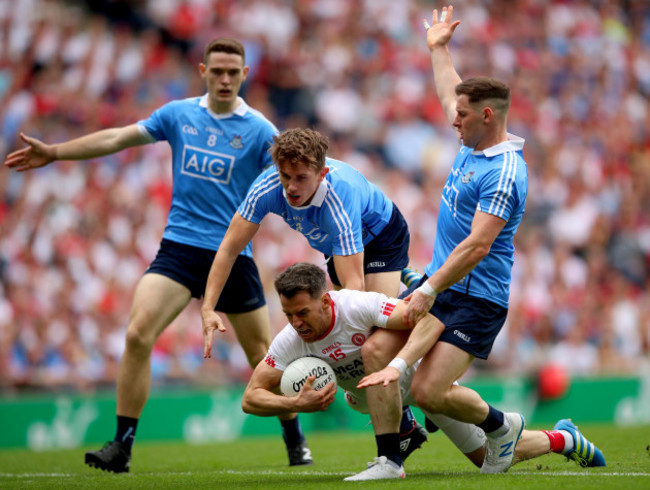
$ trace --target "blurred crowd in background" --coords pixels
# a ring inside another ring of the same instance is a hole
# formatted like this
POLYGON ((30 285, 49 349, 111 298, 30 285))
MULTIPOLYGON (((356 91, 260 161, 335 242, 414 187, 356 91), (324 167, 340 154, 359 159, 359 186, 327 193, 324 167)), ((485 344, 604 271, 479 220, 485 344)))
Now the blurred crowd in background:
MULTIPOLYGON (((202 95, 205 89, 197 71, 204 47, 214 37, 233 36, 245 42, 250 75, 241 95, 280 128, 313 126, 331 138, 330 155, 354 165, 398 204, 411 228, 411 265, 420 271, 430 261, 441 190, 459 144, 437 101, 422 21, 436 5, 427 0, 87 0, 0 0, 0 156, 22 147, 17 135, 21 131, 53 144, 99 129, 136 122, 171 99, 202 95)), ((518 233, 509 318, 488 361, 476 364, 475 372, 534 375, 548 361, 561 364, 574 376, 636 374, 648 369, 650 334, 650 3, 644 0, 456 0, 454 14, 461 22, 450 48, 460 76, 493 75, 509 83, 513 97, 508 130, 525 138, 530 185, 526 215, 518 233)), ((86 162, 61 162, 24 174, 0 168, 0 391, 32 388, 89 390, 113 384, 123 345, 133 288, 157 251, 169 208, 171 183, 170 152, 165 142, 86 162)), ((212 360, 203 361, 199 302, 195 300, 159 339, 153 354, 153 386, 177 383, 212 386, 246 382, 251 371, 232 331, 219 336, 212 360)), ((323 257, 311 250, 304 239, 277 220, 268 217, 254 241, 254 252, 266 289, 274 332, 286 325, 271 283, 277 273, 297 260, 323 264, 323 257)))

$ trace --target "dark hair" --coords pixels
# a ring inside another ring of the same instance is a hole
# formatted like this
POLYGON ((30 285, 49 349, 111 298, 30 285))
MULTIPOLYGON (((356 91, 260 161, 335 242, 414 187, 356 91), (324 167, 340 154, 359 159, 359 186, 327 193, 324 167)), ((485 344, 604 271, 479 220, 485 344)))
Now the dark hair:
POLYGON ((505 83, 492 77, 480 76, 463 81, 455 87, 456 96, 467 95, 470 104, 474 104, 489 101, 489 105, 497 112, 506 115, 510 105, 510 89, 505 83))
POLYGON ((209 55, 214 52, 220 52, 239 55, 242 59, 242 63, 245 65, 245 49, 243 44, 237 40, 232 38, 217 38, 209 43, 205 48, 204 57, 204 63, 207 64, 209 55))
POLYGON ((279 295, 291 298, 300 292, 307 292, 311 298, 319 298, 327 289, 326 273, 318 266, 303 262, 294 264, 290 266, 277 276, 274 283, 275 288, 279 295))
POLYGON ((329 142, 327 137, 312 129, 295 128, 286 130, 273 138, 274 142, 270 149, 272 158, 276 165, 285 162, 293 164, 303 163, 319 171, 323 169, 325 165, 325 158, 329 146, 329 142))

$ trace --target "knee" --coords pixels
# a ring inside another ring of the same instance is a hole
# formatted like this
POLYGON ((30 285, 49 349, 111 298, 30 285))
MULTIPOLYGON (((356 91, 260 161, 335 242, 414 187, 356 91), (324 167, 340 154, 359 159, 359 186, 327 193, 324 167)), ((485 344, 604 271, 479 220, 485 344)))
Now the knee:
POLYGON ((411 394, 417 406, 432 413, 444 413, 445 402, 446 400, 445 393, 437 390, 429 384, 426 384, 422 382, 418 382, 415 379, 411 386, 411 394))
POLYGON ((136 323, 131 323, 127 329, 125 344, 126 350, 132 353, 149 354, 153 348, 155 341, 155 335, 146 328, 136 323))

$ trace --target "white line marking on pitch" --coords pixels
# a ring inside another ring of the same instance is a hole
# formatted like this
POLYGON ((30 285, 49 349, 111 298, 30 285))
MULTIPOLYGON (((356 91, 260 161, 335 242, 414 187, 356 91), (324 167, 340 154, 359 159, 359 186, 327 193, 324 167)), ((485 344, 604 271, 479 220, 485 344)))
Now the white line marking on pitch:
MULTIPOLYGON (((567 471, 555 472, 540 472, 511 472, 510 475, 535 475, 547 477, 564 477, 568 476, 587 477, 650 477, 650 473, 630 472, 574 472, 567 471)), ((78 477, 83 474, 79 473, 0 473, 0 478, 67 478, 78 477)), ((208 473, 255 476, 263 475, 278 476, 296 475, 298 472, 270 470, 255 471, 251 470, 240 471, 235 470, 216 470, 208 473)), ((327 476, 346 476, 355 474, 351 472, 303 471, 302 475, 327 476)), ((157 473, 137 473, 137 475, 166 476, 174 476, 195 475, 200 474, 195 472, 171 472, 157 473)), ((457 476, 461 473, 443 472, 426 473, 431 476, 445 476, 452 475, 457 476)), ((411 476, 417 476, 420 472, 413 472, 411 476)))

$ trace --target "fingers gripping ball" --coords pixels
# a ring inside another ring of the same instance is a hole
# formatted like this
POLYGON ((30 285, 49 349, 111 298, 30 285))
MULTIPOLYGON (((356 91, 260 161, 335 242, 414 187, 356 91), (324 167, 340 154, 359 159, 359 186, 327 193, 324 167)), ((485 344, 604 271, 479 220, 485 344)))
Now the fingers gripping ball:
POLYGON ((290 397, 298 395, 309 376, 317 376, 312 385, 316 392, 332 382, 336 385, 336 378, 332 367, 324 361, 315 357, 303 357, 295 360, 287 366, 283 374, 280 387, 283 394, 290 397))

